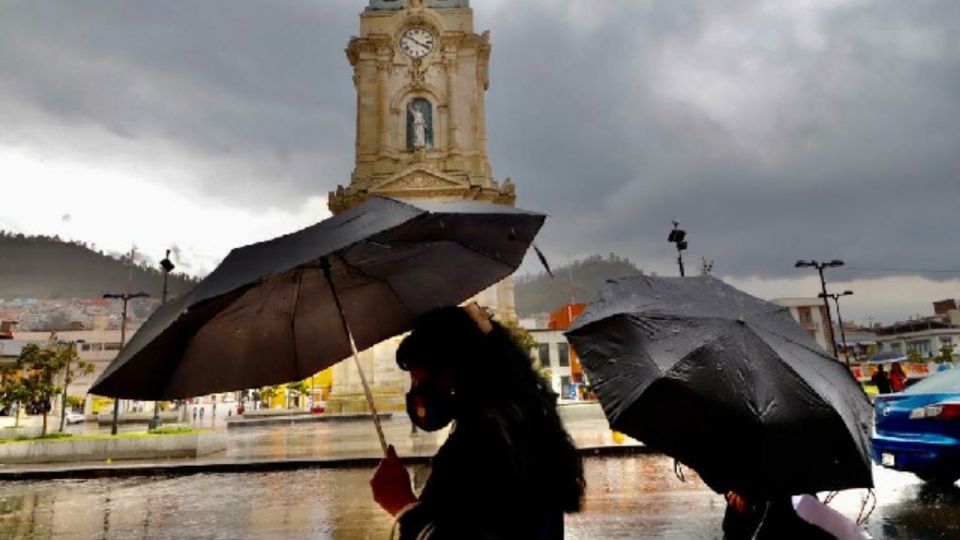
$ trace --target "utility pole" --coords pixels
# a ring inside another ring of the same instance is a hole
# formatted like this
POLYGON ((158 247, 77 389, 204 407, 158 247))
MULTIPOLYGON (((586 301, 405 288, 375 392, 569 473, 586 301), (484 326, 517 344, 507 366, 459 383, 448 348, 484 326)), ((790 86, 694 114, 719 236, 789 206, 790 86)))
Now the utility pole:
POLYGON ((821 283, 822 291, 819 297, 823 299, 827 317, 827 333, 826 337, 830 341, 831 349, 835 358, 839 361, 835 335, 833 330, 831 310, 829 304, 824 273, 824 268, 831 268, 842 267, 845 263, 840 260, 835 259, 828 262, 819 262, 815 260, 806 261, 802 260, 796 262, 795 268, 816 268, 819 274, 821 283))
MULTIPOLYGON (((108 293, 103 295, 103 299, 117 299, 122 300, 121 339, 121 354, 126 342, 126 326, 129 301, 138 298, 145 298, 151 296, 143 292, 133 293, 128 293, 118 294, 108 293)), ((118 421, 120 398, 115 397, 111 430, 111 435, 116 435, 118 431, 118 421)))
POLYGON ((688 249, 688 243, 686 240, 687 232, 679 228, 679 221, 673 221, 673 228, 668 237, 668 242, 675 243, 678 255, 678 264, 681 277, 685 277, 685 270, 683 261, 682 252, 688 249))

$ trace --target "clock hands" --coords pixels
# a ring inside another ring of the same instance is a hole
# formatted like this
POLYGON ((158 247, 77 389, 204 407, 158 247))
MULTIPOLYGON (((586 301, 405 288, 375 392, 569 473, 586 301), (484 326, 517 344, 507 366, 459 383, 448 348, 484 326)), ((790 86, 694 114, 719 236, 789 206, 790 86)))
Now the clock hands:
POLYGON ((409 38, 410 40, 424 48, 428 48, 431 46, 424 42, 422 42, 411 36, 409 38))

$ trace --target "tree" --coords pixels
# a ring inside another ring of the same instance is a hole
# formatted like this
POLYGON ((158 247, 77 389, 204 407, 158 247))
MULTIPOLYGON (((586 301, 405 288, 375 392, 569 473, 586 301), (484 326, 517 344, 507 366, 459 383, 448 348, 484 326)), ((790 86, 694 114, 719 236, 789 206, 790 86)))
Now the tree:
POLYGON ((919 350, 915 349, 908 350, 907 359, 910 362, 923 362, 925 359, 923 355, 919 350))
POLYGON ((69 354, 63 352, 63 348, 42 348, 32 343, 24 347, 17 361, 17 366, 24 370, 24 376, 21 380, 27 392, 28 402, 38 407, 42 414, 43 418, 42 437, 47 434, 49 414, 53 397, 60 392, 60 388, 54 383, 54 378, 67 364, 69 354))
POLYGON ((269 386, 261 388, 260 394, 261 401, 269 403, 270 400, 278 394, 279 390, 279 386, 269 386))
POLYGON ((20 422, 19 406, 29 402, 31 397, 28 388, 24 383, 17 367, 4 367, 0 372, 0 405, 12 412, 17 409, 15 417, 15 427, 19 428, 20 422))
POLYGON ((940 350, 940 359, 945 362, 950 362, 953 360, 954 350, 953 346, 945 345, 940 350))
POLYGON ((58 353, 63 366, 64 377, 61 398, 61 414, 59 431, 63 432, 65 428, 68 399, 67 393, 69 387, 78 377, 91 374, 94 370, 93 364, 80 360, 74 343, 68 344, 58 344, 59 349, 58 353), (71 370, 71 364, 75 369, 71 370))
POLYGON ((305 396, 309 394, 309 384, 305 381, 298 381, 287 385, 287 389, 290 394, 294 394, 292 396, 288 394, 287 408, 290 408, 289 403, 289 397, 296 397, 305 396))
POLYGON ((531 333, 511 320, 502 324, 504 327, 525 352, 529 352, 538 346, 538 343, 531 333))

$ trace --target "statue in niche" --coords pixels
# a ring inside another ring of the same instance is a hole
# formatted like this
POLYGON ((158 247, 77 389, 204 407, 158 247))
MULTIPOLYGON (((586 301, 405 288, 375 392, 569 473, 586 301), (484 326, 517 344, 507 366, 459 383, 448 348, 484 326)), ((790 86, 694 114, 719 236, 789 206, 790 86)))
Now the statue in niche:
POLYGON ((428 100, 421 98, 416 98, 409 103, 407 109, 407 144, 408 150, 412 151, 422 149, 429 149, 433 147, 432 105, 428 100))

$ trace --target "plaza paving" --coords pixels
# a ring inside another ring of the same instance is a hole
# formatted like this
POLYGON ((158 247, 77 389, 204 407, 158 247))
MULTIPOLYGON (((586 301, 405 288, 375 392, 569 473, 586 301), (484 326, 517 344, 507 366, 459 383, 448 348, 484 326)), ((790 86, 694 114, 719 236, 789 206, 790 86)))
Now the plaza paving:
MULTIPOLYGON (((241 472, 248 465, 275 460, 331 460, 369 458, 365 465, 346 469, 315 469, 229 474, 212 473, 80 480, 0 481, 0 538, 44 539, 253 539, 282 538, 292 540, 385 538, 391 522, 370 499, 368 481, 380 449, 370 420, 349 421, 249 427, 230 429, 228 450, 193 463, 235 463, 241 472)), ((588 488, 584 512, 567 517, 567 539, 606 539, 648 538, 676 540, 692 538, 718 539, 724 503, 688 470, 686 483, 676 479, 670 458, 642 453, 585 459, 588 488)), ((934 489, 921 485, 913 476, 876 468, 878 506, 866 525, 877 539, 960 539, 960 488, 934 489)), ((633 448, 638 443, 612 434, 596 406, 574 406, 561 409, 565 424, 579 447, 633 448)), ((403 456, 431 456, 443 441, 446 434, 411 433, 409 420, 402 413, 383 422, 387 437, 403 456)), ((832 504, 852 518, 859 513, 863 491, 844 493, 832 504)), ((411 465, 416 483, 422 484, 430 473, 426 464, 411 465)))
MULTIPOLYGON (((345 540, 386 539, 391 520, 371 501, 368 484, 371 469, 313 470, 240 474, 202 474, 172 477, 15 482, 0 482, 0 539, 126 540, 133 538, 160 540, 274 539, 295 540, 341 539, 345 540)), ((720 539, 719 526, 725 503, 689 473, 684 484, 673 475, 672 461, 662 456, 649 454, 624 457, 586 459, 588 488, 584 512, 567 518, 567 539, 720 539)), ((923 487, 908 475, 877 469, 879 505, 866 525, 875 538, 886 540, 915 540, 952 539, 960 537, 960 490, 956 488, 936 490, 923 487)), ((854 517, 859 512, 861 491, 842 495, 833 506, 854 517)), ((422 483, 429 473, 427 467, 413 467, 416 482, 422 483)))

